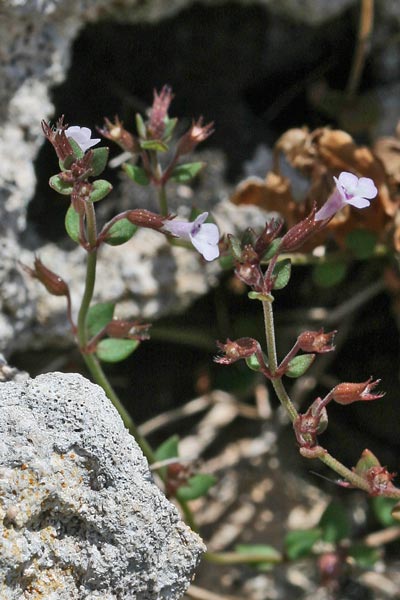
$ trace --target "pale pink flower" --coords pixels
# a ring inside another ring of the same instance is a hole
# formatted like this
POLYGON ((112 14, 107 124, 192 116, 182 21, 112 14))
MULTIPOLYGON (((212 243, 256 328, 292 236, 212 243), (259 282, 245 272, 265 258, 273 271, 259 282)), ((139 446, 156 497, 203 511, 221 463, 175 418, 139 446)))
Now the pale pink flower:
POLYGON ((334 177, 336 185, 336 189, 319 211, 315 214, 314 221, 320 221, 329 219, 333 216, 340 210, 348 204, 361 209, 369 206, 371 199, 375 198, 378 192, 376 187, 372 179, 364 177, 359 178, 353 174, 348 172, 341 172, 338 178, 334 177))
POLYGON ((211 261, 219 256, 219 249, 218 244, 220 235, 217 225, 210 223, 205 223, 209 213, 205 212, 197 217, 194 222, 187 222, 172 220, 165 221, 163 227, 164 231, 182 239, 190 242, 194 247, 207 261, 211 261))
POLYGON ((79 146, 83 152, 85 152, 92 147, 100 142, 102 140, 95 138, 91 139, 91 135, 92 133, 90 129, 86 127, 74 126, 69 126, 65 131, 66 136, 73 139, 79 146))

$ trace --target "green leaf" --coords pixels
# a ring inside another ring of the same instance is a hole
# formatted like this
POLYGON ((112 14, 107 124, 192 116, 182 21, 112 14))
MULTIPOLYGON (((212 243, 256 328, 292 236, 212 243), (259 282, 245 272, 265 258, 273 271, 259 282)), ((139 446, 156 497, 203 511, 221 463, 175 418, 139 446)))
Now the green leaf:
POLYGON ((73 190, 73 185, 70 183, 65 182, 61 179, 59 175, 54 175, 49 179, 49 183, 50 187, 59 193, 63 195, 71 195, 71 194, 73 190))
POLYGON ((85 154, 79 145, 73 138, 69 137, 68 140, 72 148, 75 158, 75 159, 79 159, 83 158, 84 154, 85 154))
POLYGON ((326 288, 331 287, 341 282, 345 278, 347 271, 347 265, 342 262, 325 262, 327 263, 322 263, 315 266, 312 273, 312 277, 314 282, 321 287, 325 287, 326 288))
POLYGON ((382 496, 372 497, 371 501, 372 509, 376 517, 382 526, 386 527, 391 526, 395 524, 397 520, 393 517, 392 512, 393 509, 398 502, 398 500, 396 499, 387 498, 382 496))
POLYGON ((359 460, 358 460, 354 470, 357 474, 362 476, 367 474, 367 471, 373 467, 381 467, 380 463, 377 457, 369 450, 365 449, 362 453, 359 460))
MULTIPOLYGON (((253 564, 257 566, 259 570, 265 571, 270 569, 273 564, 282 562, 283 558, 282 554, 272 546, 264 544, 240 544, 235 546, 235 552, 242 555, 253 556, 255 559, 253 564)), ((247 563, 251 561, 246 560, 247 563)))
POLYGON ((88 334, 91 337, 95 335, 112 320, 115 308, 115 304, 110 302, 104 303, 98 303, 90 307, 88 311, 86 323, 88 334))
POLYGON ((336 543, 350 535, 350 524, 344 508, 342 504, 336 501, 332 501, 327 507, 321 517, 319 522, 319 526, 322 530, 322 538, 325 542, 336 543))
POLYGON ((79 224, 80 220, 79 215, 75 210, 71 204, 67 211, 65 218, 65 227, 67 232, 69 236, 74 242, 79 243, 79 224))
POLYGON ((89 198, 91 202, 96 202, 102 199, 108 195, 114 187, 107 180, 100 179, 93 182, 93 190, 90 195, 89 198))
POLYGON ((104 170, 107 164, 109 152, 109 147, 99 147, 101 148, 92 149, 93 154, 92 163, 91 161, 92 175, 94 178, 101 174, 104 170))
POLYGON ((179 455, 179 451, 178 447, 179 443, 179 436, 175 434, 163 442, 156 450, 154 454, 155 456, 156 462, 160 462, 168 459, 178 457, 179 455))
POLYGON ((136 183, 142 186, 149 185, 150 181, 144 169, 136 165, 134 165, 127 163, 122 164, 122 168, 129 177, 136 183))
POLYGON ((219 263, 220 267, 224 270, 231 270, 234 266, 234 260, 232 256, 228 255, 221 255, 219 259, 219 263))
POLYGON ((165 125, 165 128, 163 134, 163 140, 168 141, 171 137, 176 125, 179 119, 175 118, 170 118, 166 117, 164 121, 165 125))
POLYGON ((118 221, 112 226, 107 234, 105 241, 108 244, 114 246, 120 245, 128 241, 137 231, 138 227, 125 218, 118 221))
POLYGON ((228 234, 228 240, 234 259, 239 260, 240 260, 242 253, 242 245, 240 240, 235 236, 231 234, 228 234))
POLYGON ((291 273, 291 263, 290 259, 286 259, 277 263, 273 271, 273 277, 277 277, 276 278, 273 285, 273 289, 277 289, 278 290, 284 288, 288 283, 290 279, 291 273))
POLYGON ((301 354, 303 355, 298 355, 291 360, 288 365, 288 369, 285 373, 286 376, 293 378, 297 378, 301 376, 306 372, 313 362, 315 358, 316 354, 301 354))
POLYGON ((188 501, 193 500, 205 495, 212 486, 216 483, 216 479, 213 475, 209 474, 196 474, 188 479, 187 484, 180 487, 179 488, 176 495, 178 499, 184 501, 188 501))
POLYGON ((346 246, 350 249, 356 258, 361 259, 365 259, 369 258, 373 256, 377 240, 376 236, 373 232, 361 229, 357 229, 348 233, 345 239, 346 246))
POLYGON ((354 544, 349 548, 348 553, 355 561, 359 567, 363 568, 368 569, 372 568, 375 564, 381 557, 381 554, 378 548, 373 547, 369 547, 362 544, 354 544))
MULTIPOLYGON (((256 355, 257 354, 255 354, 251 356, 246 358, 245 361, 247 365, 251 370, 256 371, 260 371, 260 364, 256 355)), ((264 359, 266 366, 268 363, 267 357, 263 354, 264 359)))
POLYGON ((127 358, 139 345, 139 341, 135 340, 129 340, 113 338, 109 338, 100 341, 96 350, 97 357, 104 362, 114 363, 119 362, 127 358))
POLYGON ((76 159, 75 159, 74 155, 69 155, 63 160, 65 161, 59 160, 59 164, 60 168, 63 172, 69 170, 72 164, 76 159))
POLYGON ((304 557, 310 554, 313 546, 317 541, 321 539, 322 534, 321 529, 314 529, 290 531, 285 537, 284 544, 288 558, 294 560, 304 557))
POLYGON ((146 138, 147 133, 146 131, 146 127, 144 121, 142 117, 138 112, 135 117, 136 123, 137 132, 141 138, 146 138))
POLYGON ((262 261, 267 261, 269 260, 276 254, 279 247, 281 243, 281 238, 276 238, 270 245, 265 253, 262 258, 262 261))
POLYGON ((195 162, 191 163, 188 163, 176 166, 173 170, 170 179, 179 183, 186 183, 191 181, 195 176, 199 174, 202 169, 204 168, 206 163, 202 162, 195 162))
POLYGON ((140 147, 144 150, 149 150, 161 152, 165 152, 168 150, 168 146, 161 140, 141 140, 140 143, 140 147))

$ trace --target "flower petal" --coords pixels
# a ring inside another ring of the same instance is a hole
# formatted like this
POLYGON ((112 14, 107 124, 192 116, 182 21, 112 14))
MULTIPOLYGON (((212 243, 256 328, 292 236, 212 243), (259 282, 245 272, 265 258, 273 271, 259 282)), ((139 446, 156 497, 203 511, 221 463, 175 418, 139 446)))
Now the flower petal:
POLYGON ((340 185, 341 185, 345 188, 348 193, 352 193, 356 188, 359 181, 358 177, 351 173, 347 172, 341 172, 338 179, 334 178, 336 182, 338 181, 340 185))
POLYGON ((205 260, 210 261, 216 259, 219 255, 219 250, 218 245, 212 245, 205 241, 201 241, 195 238, 194 237, 191 241, 196 250, 203 256, 205 260))
POLYGON ((365 198, 371 199, 375 198, 378 192, 373 180, 369 178, 363 177, 359 179, 356 191, 358 196, 365 198))
POLYGON ((218 245, 219 237, 219 230, 215 224, 205 224, 201 226, 201 230, 194 235, 190 235, 190 240, 194 247, 202 254, 205 259, 209 261, 213 260, 219 256, 219 249, 218 245))
POLYGON ((85 152, 90 148, 100 142, 102 140, 99 138, 95 138, 91 139, 91 135, 92 133, 90 129, 86 127, 74 126, 69 126, 65 132, 67 137, 72 138, 80 147, 83 152, 85 152))
POLYGON ((319 209, 315 215, 314 220, 319 221, 331 218, 333 216, 346 205, 346 201, 338 188, 332 195, 323 206, 319 209))
POLYGON ((364 208, 370 206, 370 201, 367 199, 360 196, 355 196, 347 200, 347 204, 349 204, 357 208, 364 208))
POLYGON ((185 221, 179 221, 171 220, 169 221, 165 221, 163 225, 163 230, 173 235, 181 238, 188 241, 191 241, 190 233, 194 223, 183 222, 185 221))

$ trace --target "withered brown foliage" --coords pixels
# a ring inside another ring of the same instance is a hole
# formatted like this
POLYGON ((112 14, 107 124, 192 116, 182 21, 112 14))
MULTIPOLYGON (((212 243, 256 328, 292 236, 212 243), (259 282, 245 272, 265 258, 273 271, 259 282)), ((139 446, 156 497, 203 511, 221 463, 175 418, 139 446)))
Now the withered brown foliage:
POLYGON ((309 251, 314 247, 325 242, 328 237, 333 238, 339 247, 343 247, 346 234, 355 229, 365 229, 377 234, 379 240, 393 246, 396 251, 400 252, 400 130, 398 126, 397 137, 378 140, 373 148, 357 145, 349 134, 344 131, 323 127, 310 132, 307 127, 291 129, 284 133, 274 145, 273 168, 266 176, 265 180, 250 177, 239 184, 231 199, 234 204, 255 204, 269 211, 277 211, 282 215, 288 228, 304 218, 310 211, 315 201, 318 208, 322 206, 334 189, 333 176, 337 176, 343 171, 349 171, 360 177, 368 177, 373 179, 378 190, 378 195, 369 208, 361 211, 348 206, 335 216, 326 228, 309 241, 302 250, 309 251), (282 154, 291 166, 308 178, 310 183, 307 193, 301 202, 295 201, 292 191, 291 180, 281 174, 280 163, 282 154))

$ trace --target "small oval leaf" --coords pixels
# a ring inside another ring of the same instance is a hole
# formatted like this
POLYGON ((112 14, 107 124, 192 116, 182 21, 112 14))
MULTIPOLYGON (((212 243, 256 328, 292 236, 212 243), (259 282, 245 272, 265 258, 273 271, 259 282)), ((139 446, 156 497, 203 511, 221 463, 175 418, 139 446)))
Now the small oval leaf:
POLYGON ((139 185, 143 186, 147 186, 150 182, 145 170, 142 167, 128 163, 123 163, 122 168, 125 172, 129 178, 139 185))
POLYGON ((173 170, 170 179, 176 182, 181 183, 186 183, 191 181, 195 176, 199 174, 201 170, 205 167, 205 162, 194 162, 192 163, 188 163, 176 166, 173 170))
POLYGON ((79 244, 79 224, 80 220, 79 215, 75 210, 71 204, 67 211, 65 218, 65 227, 68 234, 71 239, 75 242, 79 244))
POLYGON ((119 362, 125 359, 133 352, 134 352, 139 345, 139 341, 113 338, 110 338, 101 340, 97 346, 96 353, 99 359, 105 362, 114 363, 119 362))
POLYGON ((93 189, 88 199, 92 202, 96 202, 102 199, 108 195, 114 187, 108 181, 101 179, 92 182, 93 189))
POLYGON ((240 544, 235 546, 235 552, 242 555, 246 555, 246 563, 250 563, 249 557, 254 556, 254 564, 258 566, 259 569, 265 570, 273 564, 282 562, 283 558, 282 554, 272 546, 264 544, 240 544))
POLYGON ((377 561, 381 559, 381 553, 378 548, 373 547, 369 547, 365 545, 361 544, 354 544, 348 549, 348 553, 354 560, 359 567, 366 569, 370 569, 374 566, 377 561))
POLYGON ((85 153, 84 152, 79 145, 72 137, 68 137, 68 140, 73 151, 75 159, 82 159, 85 153))
POLYGON ((373 256, 377 240, 376 234, 370 231, 362 229, 357 229, 348 233, 345 239, 346 246, 350 249, 356 258, 361 259, 365 259, 369 258, 373 256))
POLYGON ((228 234, 228 240, 234 259, 239 260, 241 260, 240 259, 242 255, 242 245, 239 239, 235 236, 231 234, 228 234))
POLYGON ((209 474, 197 474, 189 478, 186 485, 181 486, 177 491, 176 495, 179 500, 188 501, 193 500, 205 495, 212 486, 216 483, 216 479, 213 475, 209 474))
POLYGON ((110 302, 104 303, 98 303, 90 307, 88 311, 86 322, 87 331, 89 336, 91 337, 95 335, 102 329, 112 320, 115 308, 115 304, 110 302))
POLYGON ((146 138, 146 127, 143 119, 139 112, 137 113, 135 117, 136 123, 137 132, 141 138, 146 138))
POLYGON ((276 238, 276 239, 272 241, 262 258, 262 261, 267 261, 271 259, 277 252, 281 243, 282 238, 276 238))
POLYGON ((165 126, 165 128, 162 136, 164 141, 168 141, 171 137, 176 125, 179 119, 175 118, 170 118, 166 117, 164 120, 165 126))
POLYGON ((101 174, 104 170, 107 164, 109 152, 109 147, 101 147, 99 148, 93 149, 93 156, 91 164, 92 172, 91 176, 96 177, 101 174))
POLYGON ((285 536, 284 543, 288 558, 292 560, 296 560, 310 554, 313 546, 317 541, 321 539, 321 535, 322 533, 320 529, 309 529, 307 530, 299 530, 291 531, 285 536))
MULTIPOLYGON (((252 370, 257 372, 260 371, 261 367, 256 354, 253 354, 252 356, 245 358, 245 361, 248 367, 252 370)), ((264 360, 266 365, 268 365, 268 361, 267 356, 263 353, 264 360)))
POLYGON ((302 354, 295 357, 289 362, 287 371, 285 373, 286 376, 293 378, 297 378, 303 375, 308 369, 311 365, 315 359, 316 354, 302 354))
POLYGON ((159 140, 141 140, 140 143, 140 147, 144 150, 149 150, 161 152, 166 152, 168 149, 168 147, 163 141, 159 140))
POLYGON ((156 450, 154 454, 157 463, 158 462, 163 461, 172 458, 178 457, 179 455, 178 444, 179 446, 179 436, 175 434, 163 442, 156 450))
POLYGON ((394 525, 398 519, 394 517, 393 511, 399 501, 396 499, 387 498, 382 496, 372 497, 371 502, 374 514, 379 521, 382 526, 387 527, 394 525))
POLYGON ((332 501, 327 507, 321 517, 319 522, 319 526, 322 530, 322 540, 329 543, 336 543, 349 536, 351 532, 350 523, 343 505, 336 501, 332 501))
POLYGON ((49 179, 49 183, 50 187, 59 193, 63 195, 71 195, 71 194, 73 190, 73 185, 70 183, 65 182, 61 179, 59 175, 54 175, 49 179))
POLYGON ((121 219, 114 224, 110 229, 104 242, 108 244, 114 246, 120 245, 128 241, 137 231, 138 227, 132 223, 127 219, 121 219))
POLYGON ((347 271, 347 265, 342 262, 328 262, 326 263, 322 263, 315 266, 312 272, 312 277, 314 282, 321 287, 329 288, 341 282, 345 278, 347 271))
POLYGON ((275 277, 273 288, 277 290, 284 288, 288 283, 290 279, 291 273, 291 263, 290 259, 284 259, 286 260, 279 261, 276 265, 273 271, 273 277, 275 277))

